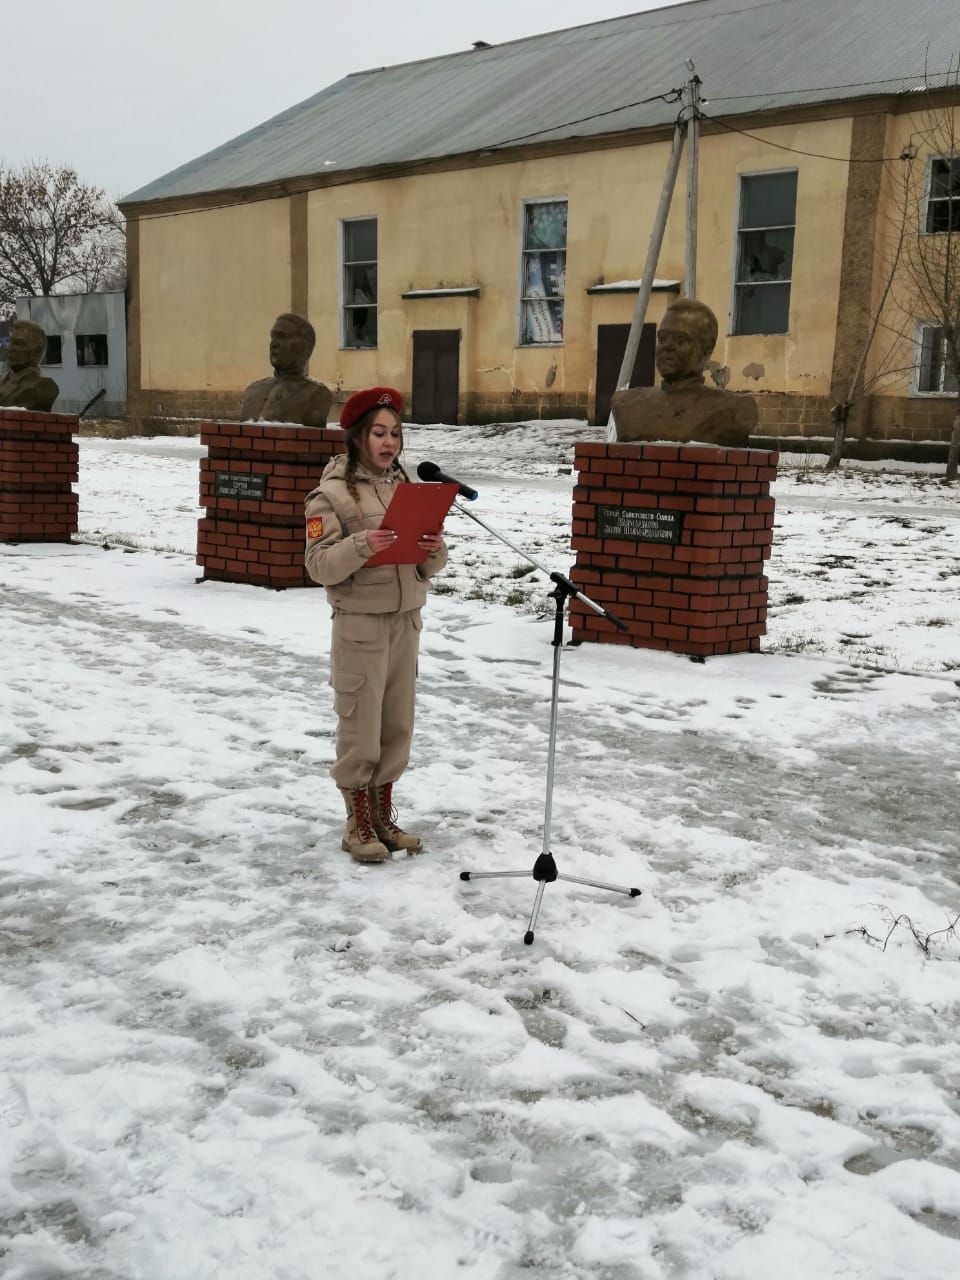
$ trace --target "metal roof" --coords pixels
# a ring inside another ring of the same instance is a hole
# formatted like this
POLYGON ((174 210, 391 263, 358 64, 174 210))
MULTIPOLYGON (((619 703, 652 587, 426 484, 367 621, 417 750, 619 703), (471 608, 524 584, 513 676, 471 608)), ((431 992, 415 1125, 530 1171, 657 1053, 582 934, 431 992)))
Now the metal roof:
POLYGON ((691 58, 702 81, 706 113, 721 117, 798 105, 922 89, 925 81, 936 87, 952 81, 950 66, 960 47, 960 4, 953 0, 693 0, 687 3, 425 60, 351 74, 314 96, 123 198, 128 203, 242 188, 299 177, 337 174, 371 166, 396 165, 528 143, 574 139, 669 124, 676 117, 676 103, 640 101, 678 86, 689 77, 683 62, 691 58))

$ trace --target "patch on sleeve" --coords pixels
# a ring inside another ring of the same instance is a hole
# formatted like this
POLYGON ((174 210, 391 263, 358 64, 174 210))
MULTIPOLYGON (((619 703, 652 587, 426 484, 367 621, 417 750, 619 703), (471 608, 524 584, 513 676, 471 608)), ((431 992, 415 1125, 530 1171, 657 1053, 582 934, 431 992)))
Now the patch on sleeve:
POLYGON ((314 540, 323 536, 323 519, 320 517, 312 517, 307 519, 306 527, 307 539, 314 540))

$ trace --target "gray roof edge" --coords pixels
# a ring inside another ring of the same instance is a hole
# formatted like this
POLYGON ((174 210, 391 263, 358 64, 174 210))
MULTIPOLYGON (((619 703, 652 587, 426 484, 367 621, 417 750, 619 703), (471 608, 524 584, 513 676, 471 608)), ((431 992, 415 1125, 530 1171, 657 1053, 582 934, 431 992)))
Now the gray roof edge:
POLYGON ((631 53, 643 53, 648 80, 666 58, 672 62, 697 34, 701 18, 716 68, 705 65, 704 107, 718 125, 751 115, 759 129, 762 117, 820 108, 833 114, 866 98, 920 99, 925 77, 938 89, 957 86, 954 70, 941 70, 960 33, 956 0, 915 0, 929 22, 906 48, 898 0, 845 0, 834 39, 837 52, 806 78, 777 36, 795 34, 809 61, 828 37, 822 26, 837 0, 684 0, 680 3, 523 37, 499 44, 355 72, 127 194, 118 202, 124 210, 196 199, 210 206, 221 195, 230 202, 408 173, 423 165, 461 166, 470 156, 494 154, 501 163, 545 148, 578 150, 651 136, 673 122, 656 95, 628 102, 639 64, 635 59, 604 81, 600 75, 616 64, 622 36, 632 35, 631 53), (746 77, 738 60, 746 27, 752 30, 765 14, 766 54, 746 77), (542 74, 550 89, 534 101, 523 91, 505 99, 518 105, 502 111, 497 85, 513 91, 527 71, 542 74), (927 42, 930 70, 912 64, 924 56, 916 41, 935 28, 935 17, 943 31, 935 49, 927 42), (424 89, 436 94, 442 116, 434 122, 422 106, 424 89), (567 66, 576 69, 572 88, 561 82, 567 66), (863 38, 877 30, 865 53, 863 38), (590 92, 599 81, 611 88, 590 92), (466 111, 471 102, 486 114, 466 111))
MULTIPOLYGON (((563 126, 541 130, 542 136, 525 143, 509 146, 493 144, 456 152, 429 154, 372 165, 361 165, 336 171, 336 182, 328 185, 344 185, 360 180, 359 175, 374 177, 401 176, 415 167, 433 162, 445 162, 456 168, 456 161, 475 154, 501 155, 506 162, 537 146, 568 144, 572 149, 640 134, 660 132, 672 126, 666 122, 593 133, 569 134, 553 137, 563 126)), ((185 175, 215 155, 222 155, 233 146, 268 127, 305 104, 301 103, 266 122, 168 173, 116 201, 119 208, 163 201, 188 200, 221 192, 256 192, 258 188, 272 188, 288 183, 309 183, 313 179, 332 176, 327 172, 310 170, 256 183, 223 184, 209 189, 150 195, 151 188, 162 185, 166 187, 179 175, 185 175)), ((896 77, 863 87, 859 92, 839 93, 834 96, 808 96, 811 91, 798 91, 795 101, 770 103, 768 94, 744 95, 735 99, 719 96, 704 103, 709 108, 711 102, 736 102, 741 104, 718 113, 704 112, 704 121, 722 126, 725 119, 776 113, 806 108, 835 106, 877 97, 906 97, 919 90, 881 87, 901 84, 912 77, 896 77)), ((305 102, 311 102, 346 83, 347 77, 305 102)), ((831 86, 820 92, 830 92, 831 86)))

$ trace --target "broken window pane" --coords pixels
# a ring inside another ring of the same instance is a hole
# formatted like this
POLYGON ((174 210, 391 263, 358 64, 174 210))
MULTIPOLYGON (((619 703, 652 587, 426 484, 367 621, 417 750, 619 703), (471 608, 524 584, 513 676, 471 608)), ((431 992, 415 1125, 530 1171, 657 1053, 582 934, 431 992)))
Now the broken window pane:
POLYGON ((343 346, 353 348, 371 348, 377 346, 377 308, 378 290, 377 267, 377 218, 344 221, 343 226, 343 346))
POLYGON ((793 228, 778 230, 740 232, 740 282, 771 281, 790 281, 792 274, 792 264, 794 233, 793 228))
POLYGON ((734 334, 774 334, 788 332, 796 213, 797 171, 742 176, 733 326, 734 334))

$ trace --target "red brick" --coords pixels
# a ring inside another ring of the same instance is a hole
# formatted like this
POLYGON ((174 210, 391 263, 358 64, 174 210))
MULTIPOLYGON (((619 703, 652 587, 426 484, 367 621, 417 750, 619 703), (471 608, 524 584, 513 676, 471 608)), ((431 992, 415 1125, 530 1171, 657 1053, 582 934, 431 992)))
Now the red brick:
POLYGON ((680 447, 679 454, 681 460, 694 462, 702 464, 716 462, 721 455, 719 447, 709 446, 696 446, 686 445, 680 447))
POLYGON ((679 460, 679 448, 675 446, 652 444, 640 446, 642 460, 675 461, 679 460))
POLYGON ((620 599, 636 605, 650 605, 652 602, 652 591, 638 588, 621 588, 618 594, 620 599))
POLYGON ((693 531, 693 542, 695 546, 723 549, 728 548, 732 545, 733 534, 722 531, 715 532, 707 531, 693 531))
POLYGON ((655 591, 653 599, 653 605, 660 607, 665 607, 673 610, 680 609, 687 609, 689 604, 689 598, 686 594, 669 591, 655 591))

